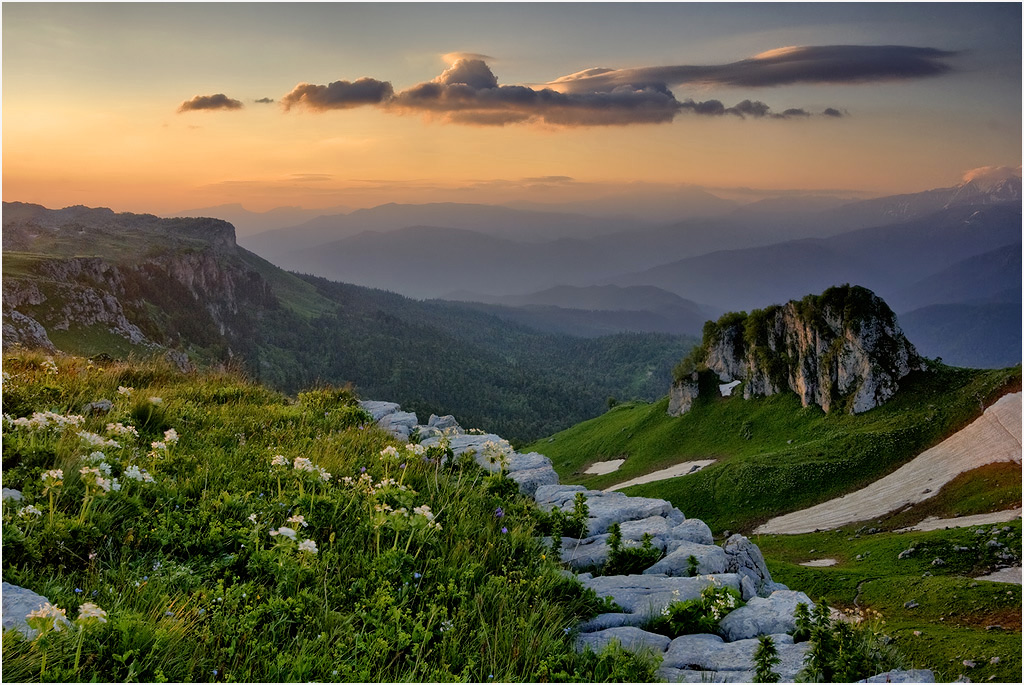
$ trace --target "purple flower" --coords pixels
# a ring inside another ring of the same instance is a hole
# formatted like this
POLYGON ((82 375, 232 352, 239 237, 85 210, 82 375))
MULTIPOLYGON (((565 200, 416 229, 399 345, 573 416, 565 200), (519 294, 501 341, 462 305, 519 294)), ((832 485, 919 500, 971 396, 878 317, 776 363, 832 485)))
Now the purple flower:
POLYGON ((406 463, 403 462, 400 466, 399 468, 404 469, 406 468, 406 463))
POLYGON ((501 530, 502 535, 503 534, 507 534, 508 533, 508 529, 505 527, 504 526, 501 530))
POLYGON ((496 518, 500 518, 504 517, 505 514, 502 508, 500 506, 495 510, 494 515, 496 518))
POLYGON ((366 471, 366 467, 364 466, 362 467, 360 467, 360 473, 365 473, 366 471))

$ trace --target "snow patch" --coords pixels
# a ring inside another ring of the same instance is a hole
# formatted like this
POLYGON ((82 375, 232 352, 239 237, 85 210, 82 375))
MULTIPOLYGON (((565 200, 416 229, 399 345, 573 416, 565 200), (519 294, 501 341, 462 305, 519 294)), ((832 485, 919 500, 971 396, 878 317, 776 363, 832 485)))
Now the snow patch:
POLYGON ((715 462, 715 460, 701 460, 684 462, 668 468, 657 471, 611 486, 604 491, 608 492, 618 490, 635 485, 643 484, 676 477, 688 475, 696 472, 715 462))
POLYGON ((801 566, 812 567, 828 567, 836 565, 838 563, 836 559, 830 558, 823 558, 800 563, 801 566))
POLYGON ((738 379, 731 382, 724 384, 720 384, 719 388, 722 397, 727 397, 731 396, 733 389, 741 383, 738 379))
POLYGON ((617 471, 626 460, 623 458, 603 461, 593 464, 584 471, 585 474, 600 475, 611 473, 617 471))

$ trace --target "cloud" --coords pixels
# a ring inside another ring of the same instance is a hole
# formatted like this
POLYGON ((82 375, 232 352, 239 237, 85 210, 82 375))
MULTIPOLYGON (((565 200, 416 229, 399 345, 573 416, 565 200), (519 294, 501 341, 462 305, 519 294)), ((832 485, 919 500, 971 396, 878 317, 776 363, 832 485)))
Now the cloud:
POLYGON ((364 105, 380 104, 393 96, 393 89, 390 83, 370 78, 360 78, 354 82, 344 81, 336 81, 325 86, 301 83, 281 99, 284 110, 289 110, 294 106, 302 105, 316 111, 323 111, 331 109, 348 109, 364 105))
MULTIPOLYGON (((445 122, 484 126, 535 124, 572 127, 670 123, 680 114, 765 119, 806 119, 814 115, 802 108, 787 108, 777 113, 761 100, 745 99, 730 107, 715 98, 700 102, 689 98, 679 101, 669 87, 688 84, 736 87, 762 87, 801 83, 859 83, 940 75, 952 69, 943 60, 957 54, 932 48, 846 45, 778 48, 744 60, 723 65, 646 67, 629 69, 589 68, 537 87, 500 84, 487 62, 488 56, 471 53, 448 53, 449 65, 438 77, 396 92, 390 82, 365 77, 354 82, 337 81, 325 86, 301 83, 281 99, 285 110, 300 106, 319 111, 370 105, 397 113, 420 113, 445 122)), ((844 111, 829 106, 819 116, 838 118, 845 116, 844 111)))
POLYGON ((220 109, 229 110, 237 110, 243 107, 242 103, 238 100, 232 99, 222 93, 211 95, 198 95, 186 101, 182 102, 177 111, 181 113, 189 111, 210 110, 216 110, 220 109))
POLYGON ((257 99, 253 102, 263 104, 271 104, 275 102, 276 102, 276 100, 272 98, 266 97, 258 99, 257 99))
POLYGON ((460 60, 468 60, 495 61, 495 58, 483 54, 466 52, 460 52, 456 51, 442 55, 442 59, 446 64, 451 65, 460 60))
POLYGON ((833 45, 778 48, 751 58, 721 65, 686 65, 616 69, 591 69, 564 76, 550 83, 550 87, 569 92, 609 90, 624 84, 660 83, 673 85, 692 84, 735 87, 764 87, 806 83, 849 84, 911 79, 941 75, 952 69, 941 60, 955 56, 955 52, 911 46, 892 46, 833 45))

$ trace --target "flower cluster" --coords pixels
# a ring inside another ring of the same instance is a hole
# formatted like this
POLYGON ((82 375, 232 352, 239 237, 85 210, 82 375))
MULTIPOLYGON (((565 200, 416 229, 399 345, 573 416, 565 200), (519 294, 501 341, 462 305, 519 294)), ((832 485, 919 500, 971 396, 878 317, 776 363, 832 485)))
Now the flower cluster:
POLYGON ((119 423, 108 423, 106 426, 106 432, 110 435, 118 437, 131 437, 138 438, 139 436, 137 429, 132 426, 126 426, 122 423, 118 422, 119 423))
POLYGON ((18 511, 18 515, 23 518, 27 519, 31 516, 37 517, 42 516, 42 512, 39 509, 32 505, 27 505, 18 511))
POLYGON ((116 440, 105 438, 97 434, 87 431, 79 431, 77 434, 87 446, 91 447, 100 448, 110 447, 117 448, 121 446, 116 440))
POLYGON ((76 620, 80 625, 84 625, 93 621, 100 623, 107 623, 107 612, 92 602, 85 602, 79 608, 79 614, 76 620))
POLYGON ((57 375, 58 371, 58 367, 52 358, 48 358, 40 364, 42 369, 49 374, 53 375, 57 375))
POLYGON ((45 603, 40 607, 26 615, 26 621, 30 627, 43 633, 53 630, 61 631, 68 622, 66 616, 65 610, 53 605, 49 603, 45 603))
POLYGON ((41 479, 44 484, 44 492, 63 484, 63 479, 64 475, 62 469, 53 469, 44 472, 41 476, 41 479))
POLYGON ((69 427, 76 427, 84 422, 84 416, 74 414, 62 415, 47 411, 42 412, 34 412, 30 418, 24 417, 13 419, 4 414, 4 421, 17 428, 24 428, 30 431, 40 431, 52 429, 62 430, 69 427))
POLYGON ((134 390, 133 388, 124 386, 119 386, 117 390, 117 394, 127 397, 129 397, 134 390))
MULTIPOLYGON (((318 548, 315 542, 311 539, 298 540, 298 533, 296 529, 288 526, 281 526, 275 530, 269 530, 270 537, 276 537, 280 540, 288 539, 288 547, 293 542, 298 541, 297 549, 300 553, 315 555, 318 553, 318 548)), ((308 526, 303 515, 294 515, 287 520, 287 522, 297 526, 307 527, 308 526)), ((255 522, 253 515, 249 519, 255 522)))
POLYGON ((153 476, 144 469, 140 469, 138 466, 132 465, 127 468, 124 472, 123 476, 140 482, 152 483, 156 482, 153 476))
POLYGON ((90 467, 84 467, 79 470, 80 475, 86 484, 88 494, 105 494, 112 491, 119 491, 122 487, 116 478, 104 477, 110 475, 110 467, 104 463, 105 469, 90 467))

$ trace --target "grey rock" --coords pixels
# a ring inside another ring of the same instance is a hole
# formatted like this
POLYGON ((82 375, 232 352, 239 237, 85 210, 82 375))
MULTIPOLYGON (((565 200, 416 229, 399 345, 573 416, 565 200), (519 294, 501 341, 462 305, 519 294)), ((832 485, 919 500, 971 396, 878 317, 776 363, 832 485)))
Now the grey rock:
POLYGON ((715 583, 740 590, 740 576, 733 574, 721 574, 714 576, 676 577, 651 575, 599 576, 583 581, 583 585, 594 590, 598 597, 611 597, 616 604, 626 612, 646 616, 656 616, 672 602, 697 599, 704 588, 715 583))
POLYGON ((396 412, 400 410, 400 405, 392 402, 366 400, 359 402, 359 406, 366 411, 372 416, 374 421, 378 421, 385 416, 396 412))
POLYGON ((553 485, 539 487, 535 493, 534 498, 538 505, 547 512, 555 508, 572 510, 573 505, 576 494, 581 493, 589 497, 601 495, 601 491, 589 490, 582 486, 574 485, 552 484, 553 485))
POLYGON ((647 518, 631 521, 625 521, 620 524, 620 532, 624 540, 641 540, 644 534, 648 533, 655 537, 665 537, 673 528, 673 523, 663 516, 653 516, 647 518))
POLYGON ((763 634, 786 633, 795 629, 794 612, 798 603, 806 603, 810 609, 815 605, 802 591, 775 591, 768 598, 754 597, 744 606, 729 613, 719 624, 723 635, 730 641, 749 639, 763 634))
POLYGON ((881 673, 856 682, 863 683, 932 683, 936 682, 932 671, 925 669, 913 669, 911 670, 894 670, 881 673))
POLYGON ((635 651, 650 650, 657 653, 663 653, 669 646, 671 639, 665 636, 648 632, 633 626, 622 626, 609 628, 596 632, 581 634, 577 640, 577 650, 582 651, 588 647, 593 651, 598 652, 613 641, 617 641, 624 650, 635 651))
POLYGON ((90 414, 104 414, 109 412, 114 404, 109 399, 101 399, 85 404, 82 409, 82 413, 87 415, 90 414))
POLYGON ((14 489, 6 488, 2 488, 2 500, 5 501, 10 500, 16 502, 23 501, 23 496, 21 491, 14 489))
MULTIPOLYGON (((754 652, 758 644, 758 639, 746 639, 727 643, 715 634, 683 635, 672 641, 663 659, 663 667, 697 671, 716 671, 720 673, 732 671, 747 672, 752 669, 754 652)), ((807 642, 794 644, 790 635, 782 634, 771 634, 781 661, 773 670, 781 676, 783 680, 792 680, 803 667, 804 657, 811 645, 807 642)))
POLYGON ((656 673, 667 682, 675 683, 754 683, 755 671, 723 671, 685 670, 661 666, 656 673))
POLYGON ((667 501, 660 499, 627 496, 619 492, 600 493, 595 496, 588 496, 587 503, 589 509, 588 530, 590 535, 607 532, 612 523, 645 519, 654 516, 667 516, 672 513, 674 507, 667 501))
MULTIPOLYGON (((678 540, 691 542, 704 545, 709 545, 714 544, 712 532, 708 525, 698 519, 687 519, 673 528, 670 532, 669 537, 678 540)), ((671 543, 669 546, 671 550, 671 543)))
POLYGON ((510 472, 507 476, 519 484, 520 492, 528 496, 532 496, 535 492, 537 488, 543 485, 553 484, 558 482, 558 476, 551 466, 546 467, 510 472))
POLYGON ((610 551, 607 544, 608 533, 579 540, 572 538, 562 538, 561 559, 575 569, 579 569, 603 566, 607 562, 610 551))
POLYGON ((669 416, 677 417, 688 412, 692 407, 694 400, 699 396, 698 372, 693 372, 690 376, 673 383, 670 389, 669 398, 669 404, 667 412, 669 416))
MULTIPOLYGON (((620 613, 603 613, 579 625, 578 630, 582 633, 587 633, 601 631, 611 628, 626 626, 639 626, 645 621, 644 617, 638 614, 620 613)), ((585 574, 581 574, 581 578, 585 574)))
POLYGON ((904 550, 898 554, 897 558, 901 560, 910 557, 914 552, 913 547, 908 549, 904 550))
POLYGON ((911 600, 904 603, 904 608, 911 609, 919 607, 919 603, 915 601, 911 600))
POLYGON ((723 548, 727 556, 727 572, 748 576, 751 580, 761 596, 770 594, 771 575, 766 565, 762 554, 757 546, 744 536, 735 533, 724 543, 723 548))
POLYGON ((931 565, 936 566, 943 566, 947 563, 946 562, 940 558, 935 558, 931 563, 931 565))
POLYGON ((752 598, 757 596, 757 590, 749 576, 743 575, 745 576, 741 576, 741 597, 744 602, 749 602, 752 598))
MULTIPOLYGON (((28 614, 49 603, 48 598, 32 591, 3 581, 0 587, 3 596, 2 603, 2 626, 4 631, 11 630, 17 630, 30 639, 34 638, 37 631, 29 627, 26 618, 28 614)), ((55 619, 55 624, 58 622, 70 626, 70 621, 66 619, 55 619)))
POLYGON ((644 571, 643 574, 662 574, 670 576, 688 576, 690 567, 690 556, 694 557, 697 562, 697 574, 719 574, 727 572, 727 556, 723 549, 714 545, 705 545, 684 541, 679 541, 674 551, 644 571))
POLYGON ((387 414, 378 421, 378 425, 384 430, 390 433, 400 440, 407 440, 412 431, 418 423, 418 419, 414 413, 397 411, 387 414))
POLYGON ((538 453, 534 452, 523 454, 511 452, 507 464, 507 471, 511 472, 533 470, 541 468, 551 468, 552 464, 549 458, 538 453))
POLYGON ((463 433, 462 428, 457 421, 452 415, 439 416, 431 414, 427 424, 429 427, 437 429, 442 432, 449 429, 453 429, 459 433, 463 433))

